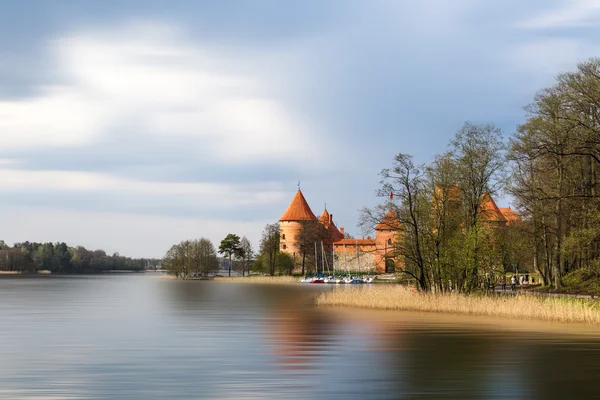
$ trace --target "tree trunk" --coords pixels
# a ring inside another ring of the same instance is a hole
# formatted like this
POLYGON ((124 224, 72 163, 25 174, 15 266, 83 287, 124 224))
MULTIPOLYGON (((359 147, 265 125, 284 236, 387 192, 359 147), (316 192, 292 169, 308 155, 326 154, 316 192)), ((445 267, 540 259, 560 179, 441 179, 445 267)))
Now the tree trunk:
POLYGON ((561 278, 563 270, 562 249, 563 226, 562 203, 562 194, 563 172, 562 160, 560 160, 558 167, 558 199, 555 207, 556 219, 556 250, 554 268, 554 288, 559 289, 561 285, 561 278))

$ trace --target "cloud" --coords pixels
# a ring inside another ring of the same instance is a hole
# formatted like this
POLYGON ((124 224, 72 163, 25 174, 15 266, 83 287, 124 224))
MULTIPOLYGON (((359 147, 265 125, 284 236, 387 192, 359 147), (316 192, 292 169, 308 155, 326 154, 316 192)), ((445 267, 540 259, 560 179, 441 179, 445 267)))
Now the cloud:
MULTIPOLYGON (((225 46, 213 47, 210 43, 194 39, 173 24, 137 21, 115 26, 111 29, 75 29, 48 39, 39 69, 53 71, 27 90, 17 96, 0 97, 0 193, 4 220, 0 238, 10 241, 65 241, 127 254, 161 256, 168 246, 185 238, 207 236, 216 241, 230 232, 245 234, 256 243, 265 223, 277 218, 289 200, 291 189, 284 192, 283 181, 297 181, 297 170, 309 174, 317 170, 322 160, 316 149, 330 144, 305 116, 296 114, 286 101, 284 88, 277 84, 283 75, 274 79, 261 70, 263 66, 278 60, 279 49, 255 50, 225 46)), ((294 51, 286 46, 285 57, 294 51)), ((265 70, 282 69, 282 64, 265 70)))
POLYGON ((51 40, 49 48, 61 74, 60 84, 46 86, 34 98, 0 101, 0 139, 5 150, 45 146, 58 147, 72 147, 91 146, 111 132, 133 128, 145 136, 185 142, 199 156, 217 163, 243 163, 268 158, 274 161, 305 162, 316 137, 312 128, 292 112, 278 99, 269 96, 268 80, 243 70, 245 53, 240 52, 237 57, 225 56, 209 48, 187 40, 183 33, 167 24, 137 23, 110 31, 87 30, 62 36, 51 40))
POLYGON ((565 0, 561 6, 549 11, 544 12, 534 17, 524 21, 519 24, 520 27, 530 29, 550 29, 570 27, 583 27, 587 26, 594 27, 598 26, 600 19, 600 3, 596 0, 565 0))
POLYGON ((190 202, 196 203, 197 207, 220 206, 256 206, 284 200, 285 196, 279 185, 275 183, 243 184, 211 183, 198 182, 194 183, 184 182, 164 182, 133 180, 100 173, 68 171, 38 171, 7 169, 0 169, 0 180, 2 184, 0 192, 53 191, 73 192, 97 194, 108 193, 116 193, 124 197, 134 195, 141 196, 178 197, 182 196, 190 202))

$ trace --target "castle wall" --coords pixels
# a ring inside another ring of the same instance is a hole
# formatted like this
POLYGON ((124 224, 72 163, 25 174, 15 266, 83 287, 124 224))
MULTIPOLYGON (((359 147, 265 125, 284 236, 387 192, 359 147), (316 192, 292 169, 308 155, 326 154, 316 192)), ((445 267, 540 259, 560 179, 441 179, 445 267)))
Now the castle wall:
MULTIPOLYGON (((367 272, 372 272, 376 270, 375 259, 376 247, 374 241, 370 240, 371 243, 358 243, 358 252, 357 249, 356 244, 342 244, 338 242, 334 244, 334 249, 336 257, 335 266, 335 270, 346 270, 355 272, 359 270, 364 273, 367 272)), ((349 241, 352 239, 347 239, 345 240, 349 241)))

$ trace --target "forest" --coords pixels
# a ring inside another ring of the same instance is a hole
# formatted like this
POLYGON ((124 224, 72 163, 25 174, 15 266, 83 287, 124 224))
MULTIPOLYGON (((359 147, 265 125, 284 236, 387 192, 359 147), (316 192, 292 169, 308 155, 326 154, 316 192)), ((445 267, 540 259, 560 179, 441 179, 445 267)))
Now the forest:
POLYGON ((160 264, 160 260, 147 258, 135 259, 122 256, 117 253, 108 256, 104 250, 89 250, 82 246, 72 247, 63 242, 51 243, 42 243, 30 242, 16 243, 10 248, 4 241, 0 241, 0 271, 17 272, 28 273, 26 272, 48 271, 52 273, 64 273, 68 274, 79 273, 94 273, 110 271, 140 271, 146 269, 154 269, 160 264))

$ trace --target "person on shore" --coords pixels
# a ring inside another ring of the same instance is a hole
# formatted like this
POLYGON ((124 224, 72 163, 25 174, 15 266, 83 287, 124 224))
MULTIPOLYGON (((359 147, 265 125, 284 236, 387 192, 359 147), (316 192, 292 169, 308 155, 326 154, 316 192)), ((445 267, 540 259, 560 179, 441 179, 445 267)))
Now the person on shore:
POLYGON ((511 290, 514 291, 516 290, 516 283, 517 281, 514 275, 512 275, 511 278, 511 290))
POLYGON ((501 278, 500 282, 502 290, 503 291, 507 290, 506 289, 506 281, 504 277, 502 278, 501 278))

